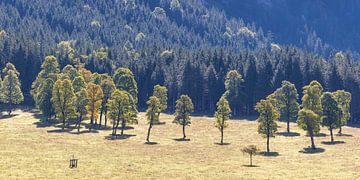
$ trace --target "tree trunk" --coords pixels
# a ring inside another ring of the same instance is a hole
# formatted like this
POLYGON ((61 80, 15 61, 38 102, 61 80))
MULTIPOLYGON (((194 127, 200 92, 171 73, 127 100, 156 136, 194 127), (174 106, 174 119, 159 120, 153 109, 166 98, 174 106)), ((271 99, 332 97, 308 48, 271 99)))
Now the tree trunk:
POLYGON ((107 111, 105 109, 104 119, 105 117, 105 129, 107 126, 107 111))
POLYGON ((183 126, 183 139, 187 138, 186 137, 185 132, 185 123, 183 126))
POLYGON ((66 113, 62 112, 62 117, 63 115, 62 119, 63 121, 63 125, 62 130, 64 130, 65 126, 65 115, 64 114, 66 113))
POLYGON ((148 144, 150 142, 149 137, 150 137, 150 133, 152 126, 152 122, 150 122, 148 130, 146 142, 147 140, 148 144))
POLYGON ((89 131, 91 131, 94 117, 94 113, 92 113, 90 120, 89 131))
POLYGON ((99 125, 101 128, 102 122, 103 110, 101 110, 100 113, 100 120, 99 125))
POLYGON ((252 161, 252 154, 250 154, 250 166, 253 166, 252 161))
POLYGON ((269 140, 270 140, 269 134, 267 134, 267 152, 270 152, 269 144, 269 140))
POLYGON ((125 128, 126 122, 125 124, 125 119, 123 117, 122 122, 121 134, 122 136, 125 128))
POLYGON ((315 143, 314 142, 313 133, 312 130, 309 134, 311 139, 311 147, 312 149, 316 149, 315 143))
POLYGON ((331 142, 334 142, 333 134, 333 130, 334 129, 330 128, 331 140, 331 142))
POLYGON ((287 113, 287 132, 290 133, 290 122, 289 113, 287 113))
POLYGON ((339 130, 338 134, 339 133, 341 136, 342 132, 342 125, 340 125, 339 130))
POLYGON ((112 135, 115 135, 115 123, 116 125, 115 121, 113 124, 112 131, 112 135))
POLYGON ((221 127, 221 142, 219 143, 223 144, 223 127, 221 127))
POLYGON ((120 119, 121 118, 118 118, 115 128, 115 134, 114 132, 115 136, 119 125, 120 119))
POLYGON ((11 101, 9 105, 8 116, 10 116, 12 112, 12 103, 11 101))
POLYGON ((80 130, 80 126, 82 119, 82 113, 80 113, 78 125, 78 133, 80 130))

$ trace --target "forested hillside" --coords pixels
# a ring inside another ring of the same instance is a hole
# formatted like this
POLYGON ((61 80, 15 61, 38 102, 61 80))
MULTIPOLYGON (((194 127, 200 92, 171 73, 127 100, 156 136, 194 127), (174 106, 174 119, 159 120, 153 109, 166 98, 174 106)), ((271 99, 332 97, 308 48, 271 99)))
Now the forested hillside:
POLYGON ((253 0, 202 0, 210 6, 214 6, 223 10, 228 15, 232 17, 240 17, 247 21, 254 21, 258 25, 263 27, 264 31, 272 31, 275 40, 282 43, 293 44, 314 52, 322 53, 327 55, 335 49, 345 50, 349 49, 359 51, 360 42, 358 29, 360 25, 359 21, 360 13, 357 8, 360 6, 360 2, 356 0, 348 0, 344 1, 338 0, 253 0))
POLYGON ((239 108, 243 114, 253 114, 255 103, 280 87, 283 80, 288 80, 295 84, 297 90, 301 93, 301 88, 313 80, 318 80, 329 91, 344 89, 352 93, 353 99, 351 106, 351 112, 355 115, 356 111, 360 106, 360 81, 359 77, 360 69, 359 62, 353 57, 351 52, 340 52, 332 53, 328 59, 300 48, 277 43, 270 34, 264 33, 261 27, 255 26, 253 22, 245 22, 240 19, 231 19, 223 12, 201 1, 193 0, 80 0, 77 1, 59 0, 48 1, 44 0, 2 0, 0 4, 0 68, 4 67, 7 61, 13 63, 19 71, 22 88, 25 93, 25 102, 31 104, 30 88, 40 69, 42 63, 47 55, 54 55, 58 60, 61 68, 69 64, 85 63, 85 68, 93 72, 113 74, 118 67, 129 67, 134 74, 138 85, 138 100, 140 109, 144 109, 147 99, 152 93, 154 85, 158 84, 165 85, 168 89, 168 100, 169 108, 173 109, 177 98, 182 94, 188 94, 193 100, 195 111, 199 113, 212 113, 215 109, 215 104, 224 92, 224 84, 226 73, 230 70, 234 69, 239 71, 244 81, 241 86, 241 95, 239 108))

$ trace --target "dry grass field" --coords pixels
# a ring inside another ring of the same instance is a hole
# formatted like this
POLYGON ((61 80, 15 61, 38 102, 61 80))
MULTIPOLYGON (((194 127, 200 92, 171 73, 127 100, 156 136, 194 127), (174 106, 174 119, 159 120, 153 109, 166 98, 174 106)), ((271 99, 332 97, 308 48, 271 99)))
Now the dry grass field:
MULTIPOLYGON (((245 145, 254 144, 264 151, 266 142, 257 132, 257 122, 248 120, 231 120, 225 132, 224 141, 230 144, 221 146, 215 143, 219 141, 220 133, 214 126, 214 119, 206 117, 193 117, 191 126, 187 128, 187 136, 192 140, 183 142, 173 140, 182 136, 181 127, 171 123, 173 116, 169 115, 162 115, 161 120, 167 124, 154 126, 150 139, 159 144, 151 145, 144 144, 148 125, 143 113, 140 114, 139 123, 126 130, 126 134, 135 135, 125 139, 110 140, 106 138, 112 130, 102 130, 88 133, 86 129, 81 129, 83 133, 77 134, 76 130, 63 132, 59 131, 60 128, 40 123, 35 113, 29 112, 16 111, 14 117, 0 119, 0 179, 124 179, 261 179, 360 179, 360 128, 344 127, 345 136, 335 136, 335 140, 344 142, 333 145, 326 144, 330 140, 330 136, 315 137, 315 143, 319 148, 323 148, 323 152, 313 153, 303 153, 303 148, 309 146, 309 138, 292 123, 292 130, 299 133, 292 136, 279 135, 271 139, 270 149, 275 152, 273 156, 255 156, 254 161, 255 167, 247 167, 249 157, 241 154, 241 150, 245 145), (71 154, 79 159, 78 169, 69 169, 69 161, 71 154)), ((280 123, 279 133, 285 131, 285 123, 280 123)), ((322 133, 329 134, 327 130, 323 128, 322 133)))

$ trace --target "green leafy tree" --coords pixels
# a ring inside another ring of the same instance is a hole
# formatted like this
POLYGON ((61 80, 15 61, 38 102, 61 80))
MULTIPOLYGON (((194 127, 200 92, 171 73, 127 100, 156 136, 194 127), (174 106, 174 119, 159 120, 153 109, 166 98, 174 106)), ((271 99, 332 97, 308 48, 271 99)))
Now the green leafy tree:
POLYGON ((216 119, 215 123, 215 127, 216 127, 220 130, 221 134, 221 139, 220 144, 223 144, 223 136, 224 128, 226 128, 228 126, 227 121, 230 117, 231 115, 231 111, 230 106, 228 102, 225 97, 221 97, 219 101, 217 103, 217 110, 215 113, 215 119, 216 119))
POLYGON ((130 93, 133 97, 136 103, 138 102, 138 92, 137 83, 133 74, 130 69, 126 68, 120 68, 116 70, 113 78, 117 89, 124 90, 130 93))
POLYGON ((74 92, 78 92, 82 90, 84 88, 86 88, 86 83, 83 77, 82 76, 79 76, 75 77, 72 83, 73 84, 74 92))
POLYGON ((351 115, 349 111, 350 109, 350 104, 352 97, 351 93, 347 92, 343 90, 340 90, 333 92, 334 97, 338 104, 341 110, 340 115, 340 119, 339 134, 342 134, 342 129, 341 127, 346 124, 349 119, 350 119, 351 115))
POLYGON ((249 158, 250 162, 250 166, 252 167, 253 165, 252 161, 252 157, 260 153, 260 149, 259 149, 254 145, 250 145, 246 147, 245 147, 241 150, 244 154, 248 154, 250 159, 249 158))
POLYGON ((80 74, 76 68, 75 68, 71 65, 67 65, 62 69, 62 73, 66 75, 69 79, 73 81, 76 77, 80 76, 80 74))
POLYGON ((176 102, 176 107, 174 123, 181 125, 183 130, 183 139, 187 138, 186 137, 185 131, 185 127, 191 124, 191 120, 190 115, 194 110, 194 107, 192 101, 190 97, 186 95, 181 95, 179 99, 176 102))
POLYGON ((323 92, 323 88, 321 84, 317 81, 312 81, 310 84, 304 87, 303 88, 303 94, 304 94, 302 98, 302 108, 310 110, 317 114, 320 118, 322 115, 322 110, 321 97, 323 92))
POLYGON ((15 66, 11 63, 6 63, 6 64, 2 71, 2 77, 4 77, 8 74, 10 73, 7 71, 12 70, 19 78, 20 74, 17 70, 15 66))
POLYGON ((30 92, 33 97, 35 101, 37 101, 37 97, 39 89, 40 89, 43 84, 42 82, 43 82, 48 78, 52 78, 52 79, 55 83, 57 79, 57 74, 60 72, 59 67, 58 61, 57 61, 56 57, 52 56, 46 56, 44 61, 41 66, 41 70, 38 75, 34 82, 32 84, 31 88, 31 92, 30 92))
POLYGON ((299 127, 307 132, 311 140, 311 147, 312 149, 316 149, 316 147, 314 141, 314 134, 316 134, 319 132, 320 128, 320 124, 321 120, 319 115, 313 112, 312 110, 308 109, 301 109, 298 114, 298 118, 297 122, 299 127))
POLYGON ((46 118, 46 120, 49 120, 54 114, 54 108, 51 99, 53 90, 54 82, 51 78, 47 78, 43 83, 43 84, 39 91, 37 98, 36 104, 39 109, 46 118))
POLYGON ((154 123, 158 122, 159 120, 158 114, 161 110, 160 108, 161 104, 160 100, 156 97, 155 96, 151 96, 147 102, 148 108, 146 112, 146 114, 149 125, 147 136, 146 142, 147 140, 148 144, 150 142, 149 137, 150 139, 150 135, 151 129, 154 123))
POLYGON ((92 76, 92 82, 97 85, 100 85, 101 84, 102 78, 101 74, 97 73, 93 73, 92 76))
POLYGON ((322 125, 328 127, 331 137, 331 142, 334 142, 333 133, 333 129, 336 129, 340 127, 341 120, 340 117, 341 110, 335 98, 331 93, 327 92, 322 95, 322 100, 323 116, 321 117, 322 123, 322 125))
POLYGON ((103 92, 100 86, 93 83, 88 83, 86 89, 88 96, 89 100, 87 105, 86 108, 88 113, 90 117, 90 126, 89 130, 91 130, 91 128, 95 120, 95 124, 97 124, 97 119, 99 115, 99 109, 100 109, 103 97, 103 92))
POLYGON ((74 107, 75 105, 77 115, 78 117, 78 121, 77 125, 78 129, 78 133, 80 130, 80 126, 82 121, 86 115, 87 111, 87 108, 86 108, 89 102, 89 100, 87 92, 85 88, 84 88, 77 92, 76 93, 76 98, 74 102, 74 107))
POLYGON ((63 80, 57 80, 54 85, 53 87, 52 98, 51 100, 54 106, 56 117, 61 119, 63 124, 62 130, 63 129, 64 131, 65 126, 65 122, 66 122, 68 118, 73 117, 75 114, 75 108, 74 106, 75 96, 71 81, 67 79, 63 80))
POLYGON ((113 129, 112 134, 116 136, 116 131, 118 128, 120 121, 121 123, 121 135, 123 135, 124 130, 127 124, 137 124, 137 112, 136 107, 134 101, 132 97, 128 92, 121 90, 115 90, 109 100, 109 116, 113 123, 113 129))
POLYGON ((270 101, 266 100, 261 100, 261 101, 257 103, 255 109, 259 112, 259 116, 257 120, 259 123, 258 129, 258 133, 266 137, 267 141, 267 152, 270 152, 269 144, 270 142, 270 137, 274 137, 274 135, 277 131, 277 122, 280 116, 279 112, 277 111, 270 101))
POLYGON ((166 87, 165 86, 157 85, 155 87, 154 85, 153 96, 157 97, 160 101, 161 105, 160 103, 160 111, 158 115, 160 118, 160 113, 165 111, 167 108, 167 102, 168 98, 167 93, 168 91, 166 87))
POLYGON ((232 70, 227 73, 225 81, 225 91, 224 95, 228 100, 230 104, 230 105, 234 111, 234 115, 237 115, 237 108, 238 110, 240 106, 241 84, 244 80, 242 78, 241 74, 239 73, 235 70, 232 70))
POLYGON ((18 104, 20 104, 24 99, 21 89, 21 85, 18 77, 15 71, 11 70, 6 71, 6 75, 2 83, 1 90, 1 102, 7 105, 8 107, 8 115, 11 115, 11 113, 13 109, 13 105, 18 104))
POLYGON ((100 85, 104 95, 102 101, 100 113, 100 127, 102 123, 102 116, 104 113, 105 119, 105 128, 107 125, 107 117, 108 105, 108 101, 115 89, 115 85, 111 77, 109 76, 108 78, 104 79, 102 79, 102 81, 100 85))
POLYGON ((92 79, 92 72, 82 67, 80 67, 79 70, 79 72, 84 79, 86 83, 90 83, 92 79))
POLYGON ((287 131, 289 134, 290 130, 290 121, 296 119, 299 109, 299 105, 297 101, 298 99, 298 94, 295 85, 291 83, 288 81, 283 81, 282 84, 281 88, 277 89, 275 92, 276 106, 279 110, 281 114, 281 119, 286 119, 287 125, 287 131))

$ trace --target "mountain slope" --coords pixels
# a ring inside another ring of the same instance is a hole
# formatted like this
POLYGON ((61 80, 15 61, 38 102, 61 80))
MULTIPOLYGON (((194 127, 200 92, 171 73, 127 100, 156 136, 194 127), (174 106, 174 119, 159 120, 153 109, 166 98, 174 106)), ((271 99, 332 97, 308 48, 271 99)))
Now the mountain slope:
MULTIPOLYGON (((318 37, 322 39, 323 43, 328 43, 331 47, 344 50, 348 49, 360 51, 360 21, 358 21, 360 14, 359 8, 360 2, 356 0, 338 1, 340 0, 300 0, 296 1, 280 0, 208 0, 204 0, 211 6, 215 6, 223 10, 227 15, 244 19, 246 21, 254 22, 265 30, 273 32, 275 40, 282 43, 299 45, 303 46, 307 46, 308 41, 313 41, 318 37)), ((314 49, 317 47, 308 47, 314 49)))

